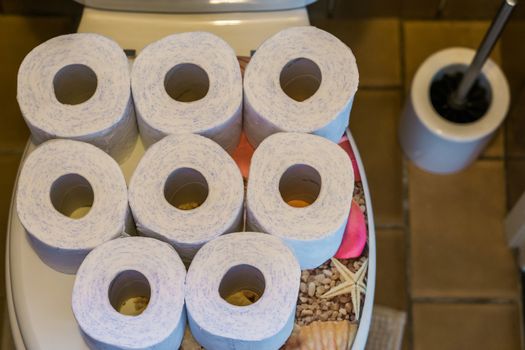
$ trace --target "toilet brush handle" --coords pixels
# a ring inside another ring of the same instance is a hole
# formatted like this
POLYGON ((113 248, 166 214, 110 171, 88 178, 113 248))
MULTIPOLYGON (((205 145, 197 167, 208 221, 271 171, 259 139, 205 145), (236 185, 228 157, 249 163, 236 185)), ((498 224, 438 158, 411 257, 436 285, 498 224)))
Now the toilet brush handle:
POLYGON ((504 0, 497 14, 484 38, 481 43, 472 62, 468 68, 464 76, 461 81, 457 90, 453 97, 453 103, 459 106, 464 104, 467 95, 477 78, 483 66, 487 59, 500 36, 512 12, 517 4, 517 0, 504 0))

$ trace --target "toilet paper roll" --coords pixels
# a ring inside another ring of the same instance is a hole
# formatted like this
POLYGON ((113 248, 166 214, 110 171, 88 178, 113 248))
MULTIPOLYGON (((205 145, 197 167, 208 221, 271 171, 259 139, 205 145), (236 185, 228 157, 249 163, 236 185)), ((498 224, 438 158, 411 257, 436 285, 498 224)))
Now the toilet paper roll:
POLYGON ((204 137, 193 134, 169 135, 148 149, 133 174, 129 189, 129 202, 139 232, 144 235, 160 239, 171 243, 185 261, 189 261, 203 244, 222 234, 240 230, 242 225, 244 190, 243 180, 239 170, 232 158, 216 143, 204 137))
POLYGON ((168 134, 186 133, 196 133, 214 140, 231 154, 239 142, 242 122, 242 80, 238 61, 232 48, 220 38, 210 33, 202 32, 190 32, 171 35, 147 46, 135 60, 132 72, 132 88, 141 136, 147 147, 168 134))
POLYGON ((442 117, 433 106, 430 96, 431 85, 434 80, 448 73, 464 72, 473 59, 475 51, 467 48, 451 48, 437 52, 429 57, 418 69, 411 85, 411 91, 407 99, 404 111, 401 118, 399 130, 400 142, 405 154, 419 167, 434 173, 451 173, 459 171, 473 162, 484 148, 504 119, 510 105, 510 94, 507 81, 501 69, 490 59, 484 64, 481 74, 480 85, 488 90, 490 97, 490 104, 488 109, 482 117, 476 121, 462 124, 452 122, 442 117))
POLYGON ((81 33, 55 37, 34 48, 23 60, 18 73, 17 98, 22 114, 31 132, 33 141, 38 144, 53 138, 73 139, 90 143, 108 153, 118 161, 123 161, 131 152, 138 136, 131 94, 128 61, 123 51, 114 41, 97 34, 81 33))
POLYGON ((188 271, 186 282, 186 303, 189 325, 195 339, 206 349, 266 350, 277 349, 286 341, 292 331, 300 280, 300 268, 292 252, 276 237, 262 233, 248 232, 239 232, 220 237, 206 244, 196 255, 188 271), (248 291, 260 298, 252 304, 244 306, 233 305, 224 299, 240 291, 248 291))
POLYGON ((314 27, 295 27, 281 31, 266 41, 259 47, 249 63, 244 76, 244 130, 251 144, 256 148, 265 137, 280 131, 312 133, 338 142, 347 127, 354 96, 357 90, 359 77, 355 58, 351 50, 335 36, 314 27))
POLYGON ((31 244, 36 252, 45 263, 56 270, 66 273, 75 273, 85 256, 95 247, 120 235, 130 223, 131 218, 127 200, 127 189, 124 177, 117 163, 103 151, 89 144, 71 140, 51 140, 44 143, 29 154, 24 163, 18 179, 18 186, 16 194, 16 206, 18 215, 22 224, 26 230, 31 244))
POLYGON ((256 150, 252 159, 247 191, 247 229, 268 233, 280 237, 294 253, 303 269, 315 268, 333 256, 338 249, 347 223, 351 205, 354 186, 354 176, 350 158, 337 144, 315 135, 295 133, 277 133, 264 140, 256 150))
POLYGON ((75 279, 72 296, 72 308, 85 340, 92 349, 178 349, 181 343, 186 323, 186 313, 184 307, 184 285, 186 270, 181 260, 173 248, 164 242, 144 237, 127 237, 108 242, 94 249, 86 258, 79 269, 75 279), (131 313, 124 313, 121 307, 126 301, 133 304, 131 313))

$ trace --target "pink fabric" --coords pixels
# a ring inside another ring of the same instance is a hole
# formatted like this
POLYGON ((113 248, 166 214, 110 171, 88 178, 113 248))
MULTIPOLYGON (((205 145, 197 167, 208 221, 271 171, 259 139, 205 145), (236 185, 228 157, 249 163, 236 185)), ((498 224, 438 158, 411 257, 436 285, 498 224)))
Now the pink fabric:
POLYGON ((353 199, 349 218, 343 237, 341 245, 335 255, 336 258, 340 259, 357 258, 361 255, 366 244, 367 236, 367 229, 364 215, 359 206, 353 199))
POLYGON ((361 178, 359 170, 355 156, 350 144, 346 135, 344 135, 339 142, 339 146, 343 148, 350 157, 352 162, 354 172, 355 180, 356 181, 361 181, 361 178))
POLYGON ((248 141, 244 133, 242 133, 241 138, 239 144, 234 152, 232 156, 241 171, 243 177, 246 179, 248 178, 250 165, 252 156, 253 156, 254 150, 248 141))

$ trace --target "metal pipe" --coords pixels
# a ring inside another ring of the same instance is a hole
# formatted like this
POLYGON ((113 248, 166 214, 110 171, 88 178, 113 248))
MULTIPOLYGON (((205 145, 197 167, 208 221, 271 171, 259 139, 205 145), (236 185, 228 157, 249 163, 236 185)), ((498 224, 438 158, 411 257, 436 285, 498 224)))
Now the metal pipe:
POLYGON ((481 43, 472 62, 463 77, 456 92, 452 96, 451 103, 456 106, 460 106, 464 105, 468 93, 479 75, 482 68, 494 47, 502 32, 512 12, 517 4, 517 0, 504 0, 500 8, 489 29, 481 43))

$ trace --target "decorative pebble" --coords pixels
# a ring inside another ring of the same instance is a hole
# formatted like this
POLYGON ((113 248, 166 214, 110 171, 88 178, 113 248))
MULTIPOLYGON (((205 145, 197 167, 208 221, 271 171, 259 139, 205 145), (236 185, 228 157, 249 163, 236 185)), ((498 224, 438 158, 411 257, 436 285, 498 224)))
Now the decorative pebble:
POLYGON ((312 297, 315 295, 316 287, 314 282, 310 282, 308 286, 308 294, 311 298, 312 297))

